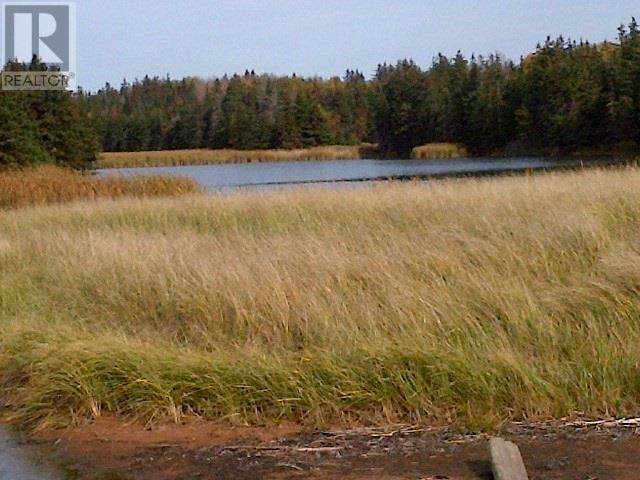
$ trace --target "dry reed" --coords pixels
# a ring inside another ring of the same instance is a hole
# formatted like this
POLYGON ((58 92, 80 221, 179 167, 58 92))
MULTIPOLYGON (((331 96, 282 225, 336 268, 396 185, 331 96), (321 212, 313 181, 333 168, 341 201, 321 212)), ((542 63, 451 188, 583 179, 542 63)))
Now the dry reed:
POLYGON ((507 420, 541 420, 573 415, 635 415, 640 407, 640 237, 640 170, 625 170, 552 173, 539 176, 394 185, 343 191, 297 191, 163 199, 106 200, 0 212, 0 396, 19 421, 45 426, 109 413, 138 418, 179 421, 185 416, 241 422, 296 420, 322 425, 335 421, 453 423, 475 430, 492 428, 507 420))
POLYGON ((422 159, 445 159, 465 157, 469 155, 467 151, 463 146, 449 143, 431 143, 421 146, 415 147, 412 151, 411 158, 422 159))
POLYGON ((288 150, 239 150, 223 149, 213 150, 201 149, 133 152, 109 152, 101 154, 98 163, 100 168, 119 168, 157 166, 168 166, 220 164, 299 161, 346 159, 358 159, 371 154, 376 149, 370 145, 359 146, 328 146, 288 150))
POLYGON ((197 183, 187 178, 151 176, 139 176, 127 178, 119 176, 101 177, 87 173, 82 173, 67 169, 49 166, 38 167, 40 168, 6 171, 0 172, 0 208, 13 208, 54 203, 61 203, 82 200, 93 200, 103 198, 116 198, 126 196, 140 197, 147 196, 172 196, 198 192, 201 190, 197 183))

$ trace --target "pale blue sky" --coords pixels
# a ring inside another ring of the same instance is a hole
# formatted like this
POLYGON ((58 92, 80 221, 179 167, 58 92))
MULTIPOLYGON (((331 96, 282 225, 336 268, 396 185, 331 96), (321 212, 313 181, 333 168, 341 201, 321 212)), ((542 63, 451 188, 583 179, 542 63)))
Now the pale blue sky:
POLYGON ((126 0, 77 0, 79 85, 94 91, 108 81, 118 86, 123 77, 132 80, 145 74, 165 76, 169 72, 173 78, 192 76, 210 77, 253 69, 263 73, 333 76, 342 75, 347 68, 357 68, 369 75, 379 63, 410 57, 425 67, 438 52, 451 56, 460 48, 465 54, 499 52, 515 60, 531 50, 548 35, 562 34, 577 39, 583 38, 593 41, 615 38, 617 26, 635 16, 640 17, 640 0, 546 0, 482 1, 460 0, 126 0))

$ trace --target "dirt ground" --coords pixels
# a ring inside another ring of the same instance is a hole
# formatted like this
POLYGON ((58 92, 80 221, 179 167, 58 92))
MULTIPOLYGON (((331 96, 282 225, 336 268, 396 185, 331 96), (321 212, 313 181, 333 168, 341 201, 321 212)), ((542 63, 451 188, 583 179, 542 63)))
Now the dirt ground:
MULTIPOLYGON (((71 478, 86 479, 178 480, 183 479, 223 480, 292 479, 365 479, 464 480, 492 478, 486 436, 460 436, 440 430, 411 427, 323 432, 305 432, 294 426, 270 428, 231 428, 213 424, 169 425, 150 429, 137 425, 126 425, 111 419, 102 419, 90 425, 36 435, 33 440, 67 466, 71 478)), ((568 480, 640 479, 640 426, 606 425, 541 426, 529 427, 514 424, 502 436, 516 442, 520 447, 531 479, 568 480)))

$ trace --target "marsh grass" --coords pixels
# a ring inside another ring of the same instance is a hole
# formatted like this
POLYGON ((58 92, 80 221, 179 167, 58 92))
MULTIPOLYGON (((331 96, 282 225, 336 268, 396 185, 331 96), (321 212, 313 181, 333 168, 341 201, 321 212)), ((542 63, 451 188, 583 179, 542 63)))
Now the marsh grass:
POLYGON ((353 146, 326 146, 303 149, 243 150, 219 149, 214 150, 202 149, 131 152, 112 152, 102 153, 99 158, 98 165, 102 168, 114 168, 160 166, 205 165, 246 163, 323 160, 348 159, 358 159, 377 154, 374 145, 355 145, 353 146))
POLYGON ((176 198, 109 200, 0 212, 0 394, 16 420, 42 427, 111 413, 151 421, 178 421, 191 416, 245 424, 289 420, 314 424, 407 422, 456 425, 473 430, 491 429, 508 420, 544 420, 569 416, 637 415, 640 407, 640 173, 638 169, 557 173, 526 177, 384 185, 365 190, 299 191, 176 198))
POLYGON ((420 159, 445 159, 467 157, 468 153, 465 147, 450 143, 432 143, 413 148, 411 154, 411 158, 420 159))
POLYGON ((105 198, 156 196, 173 196, 202 191, 196 182, 186 178, 151 176, 124 177, 114 176, 102 178, 88 173, 83 173, 59 167, 45 166, 39 168, 0 171, 0 208, 11 208, 85 200, 93 200, 105 198))

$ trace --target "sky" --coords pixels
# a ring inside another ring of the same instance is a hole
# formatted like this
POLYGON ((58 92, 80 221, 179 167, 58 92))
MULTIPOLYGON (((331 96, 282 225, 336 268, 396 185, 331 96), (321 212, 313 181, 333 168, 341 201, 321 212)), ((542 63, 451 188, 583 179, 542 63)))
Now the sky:
POLYGON ((219 0, 77 0, 77 32, 78 84, 89 90, 97 90, 107 81, 118 86, 124 77, 131 81, 146 74, 181 78, 187 76, 211 77, 254 69, 258 73, 331 77, 344 74, 346 69, 358 69, 370 77, 379 62, 394 63, 401 58, 412 58, 421 66, 428 66, 437 54, 453 55, 460 49, 466 56, 499 52, 514 60, 531 51, 549 35, 596 41, 615 39, 620 22, 629 23, 632 16, 640 17, 640 0, 609 1, 605 0, 504 0, 219 0))

